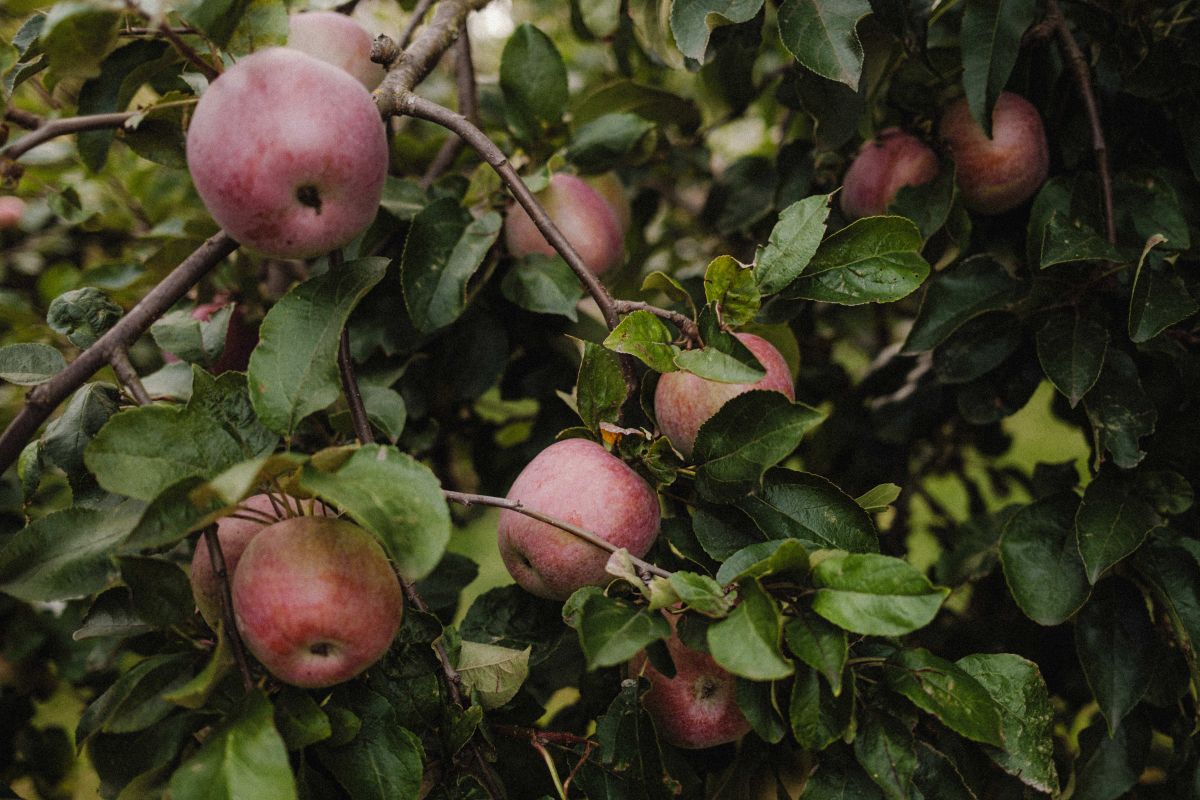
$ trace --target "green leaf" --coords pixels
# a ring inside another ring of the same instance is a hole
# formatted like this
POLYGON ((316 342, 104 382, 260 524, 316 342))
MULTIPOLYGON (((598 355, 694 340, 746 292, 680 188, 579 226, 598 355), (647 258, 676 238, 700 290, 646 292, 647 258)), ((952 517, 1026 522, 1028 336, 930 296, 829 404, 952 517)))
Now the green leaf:
POLYGON ((299 750, 312 744, 329 739, 332 735, 332 726, 328 715, 307 692, 291 687, 286 687, 274 698, 274 722, 289 751, 299 750))
POLYGON ((606 597, 597 587, 584 587, 569 598, 564 609, 564 616, 577 631, 589 670, 623 664, 653 642, 669 638, 671 631, 668 622, 659 611, 651 611, 620 599, 606 597), (569 614, 567 609, 578 609, 578 614, 569 614))
POLYGON ((883 791, 884 796, 893 800, 909 800, 914 774, 917 768, 917 756, 913 735, 907 726, 896 718, 887 714, 868 711, 858 725, 853 745, 855 756, 859 763, 871 778, 883 791))
POLYGON ((360 388, 365 408, 369 421, 377 428, 394 444, 398 441, 404 429, 407 419, 407 407, 401 394, 396 390, 382 386, 362 385, 360 388))
POLYGON ((188 413, 202 413, 213 419, 241 444, 244 458, 268 454, 272 451, 278 441, 278 437, 266 428, 256 416, 249 393, 246 374, 231 371, 215 376, 193 365, 192 370, 192 390, 187 406, 188 413))
MULTIPOLYGON (((886 208, 886 214, 905 217, 913 221, 918 227, 923 237, 928 240, 949 224, 951 228, 948 232, 957 241, 959 237, 953 232, 957 193, 955 168, 952 160, 944 157, 939 164, 939 171, 933 179, 924 184, 902 186, 886 208)), ((956 213, 965 214, 959 206, 956 213)))
POLYGON ((629 392, 617 358, 611 351, 591 342, 583 342, 583 352, 576 385, 576 408, 585 426, 594 433, 599 433, 601 423, 616 423, 619 419, 621 409, 629 392))
POLYGON ((961 326, 946 340, 934 350, 932 364, 939 382, 945 384, 965 384, 982 377, 1001 365, 1025 340, 1016 314, 1005 311, 992 311, 975 317, 961 326))
POLYGON ((369 290, 382 279, 388 263, 386 258, 370 257, 345 263, 329 272, 296 286, 268 311, 260 329, 260 340, 251 357, 248 372, 251 402, 262 423, 280 435, 290 435, 305 417, 328 406, 339 397, 341 384, 336 361, 341 332, 352 310, 369 290))
POLYGON ((241 701, 238 712, 210 734, 198 751, 175 772, 170 783, 171 796, 176 800, 232 800, 251 797, 276 798, 283 800, 298 797, 284 742, 273 725, 272 706, 261 691, 254 691, 241 701))
POLYGON ((794 664, 784 656, 781 647, 783 620, 779 605, 772 596, 762 589, 757 580, 752 579, 739 583, 739 603, 727 618, 708 626, 707 641, 713 659, 732 674, 752 680, 778 680, 794 674, 794 664))
POLYGON ((600 171, 611 168, 620 163, 639 163, 652 153, 657 141, 655 123, 633 113, 608 113, 582 124, 576 129, 566 153, 567 159, 584 171, 600 171))
POLYGON ((386 179, 380 204, 383 209, 401 222, 410 222, 416 217, 418 213, 428 205, 429 199, 425 191, 416 179, 408 178, 399 178, 389 175, 386 179))
POLYGON ((356 450, 345 462, 327 466, 319 453, 305 466, 299 481, 302 487, 347 513, 381 540, 404 580, 415 581, 430 573, 442 557, 450 537, 450 516, 438 479, 428 468, 392 446, 366 445, 356 450))
POLYGON ((784 633, 788 647, 795 656, 825 677, 834 696, 840 696, 842 689, 842 679, 848 656, 848 638, 845 631, 830 624, 806 608, 786 622, 784 633))
POLYGON ((1130 796, 1126 793, 1136 785, 1145 769, 1153 732, 1151 727, 1141 715, 1135 715, 1126 719, 1114 735, 1107 734, 1103 726, 1094 724, 1079 735, 1080 753, 1075 762, 1075 784, 1071 800, 1114 800, 1130 796))
POLYGON ((1051 316, 1036 334, 1037 354, 1047 377, 1074 408, 1095 384, 1100 375, 1109 341, 1109 329, 1097 321, 1078 312, 1064 311, 1051 316))
POLYGON ((750 545, 735 552, 723 563, 717 573, 715 583, 719 586, 727 585, 744 578, 759 578, 770 575, 789 574, 805 578, 809 570, 809 555, 802 543, 794 539, 779 539, 750 545))
POLYGON ((780 212, 779 219, 771 232, 767 245, 758 247, 755 259, 755 271, 759 288, 763 294, 769 295, 780 291, 801 275, 814 256, 825 233, 830 207, 830 195, 815 195, 793 203, 780 212))
POLYGON ((621 18, 621 0, 579 0, 580 15, 584 26, 592 36, 599 38, 607 38, 616 34, 621 18))
POLYGON ((191 654, 156 654, 137 662, 89 705, 80 718, 75 734, 77 743, 82 744, 101 731, 112 733, 130 733, 146 729, 170 714, 175 708, 160 696, 165 691, 180 685, 190 678, 191 654))
POLYGON ((118 394, 114 386, 103 383, 88 383, 75 392, 61 416, 50 423, 42 437, 43 453, 45 460, 62 468, 75 486, 81 485, 85 478, 90 482, 91 476, 87 474, 84 462, 85 450, 96 434, 118 410, 118 394))
POLYGON ((163 629, 179 623, 191 617, 195 606, 188 577, 178 565, 160 558, 126 556, 117 558, 122 579, 131 592, 132 608, 140 618, 163 629))
POLYGON ((905 561, 873 553, 859 554, 834 553, 813 567, 813 586, 817 588, 812 607, 815 612, 831 622, 849 631, 868 635, 897 636, 922 628, 933 619, 949 592, 945 587, 934 587, 923 574, 905 561))
POLYGON ((856 30, 857 22, 871 11, 869 3, 864 0, 783 0, 779 7, 778 18, 780 36, 785 46, 803 66, 820 76, 846 85, 853 90, 857 90, 863 65, 863 49, 856 30))
POLYGON ((930 266, 919 253, 924 244, 920 231, 912 221, 903 217, 866 217, 852 223, 823 241, 805 270, 785 291, 785 296, 849 305, 859 305, 870 302, 892 302, 907 296, 920 286, 930 272, 930 266))
POLYGON ((191 407, 181 409, 158 405, 126 409, 112 417, 97 434, 85 450, 84 459, 88 468, 107 491, 147 501, 152 500, 171 485, 189 477, 209 478, 243 459, 244 453, 241 444, 210 416, 191 407))
POLYGON ((52 330, 67 337, 73 344, 82 349, 90 347, 120 319, 124 311, 102 292, 92 287, 85 287, 66 292, 53 300, 47 311, 47 322, 52 330))
POLYGON ((1037 8, 1034 0, 967 0, 962 18, 961 33, 963 68, 962 80, 971 114, 987 135, 991 136, 991 113, 997 99, 1007 83, 1018 56, 1023 34, 1035 20, 1037 8))
POLYGON ((229 639, 222 631, 218 631, 217 643, 211 654, 205 667, 190 680, 178 687, 162 694, 163 700, 185 708, 199 709, 206 705, 213 692, 217 689, 224 677, 234 670, 236 662, 229 639))
POLYGON ((1193 685, 1200 688, 1200 660, 1196 657, 1200 650, 1200 565, 1185 548, 1152 541, 1143 546, 1134 559, 1138 573, 1151 587, 1159 607, 1165 611, 1191 669, 1193 685))
POLYGON ((497 212, 489 212, 477 220, 453 198, 443 197, 432 202, 415 215, 406 238, 400 265, 401 280, 405 302, 410 318, 419 332, 428 333, 449 325, 460 316, 466 306, 468 281, 476 272, 499 235, 503 220, 497 212))
POLYGON ((503 48, 500 67, 500 85, 504 98, 505 115, 509 125, 520 139, 535 140, 545 131, 560 122, 568 102, 568 88, 567 73, 563 60, 552 40, 532 24, 521 23, 503 48))
POLYGON ((719 582, 708 576, 681 570, 671 573, 669 580, 670 585, 678 599, 688 608, 710 617, 719 618, 726 616, 735 603, 733 597, 727 594, 723 588, 724 582, 719 582))
POLYGON ((133 527, 141 510, 141 504, 127 500, 116 507, 107 509, 71 508, 49 514, 33 522, 13 535, 0 551, 0 591, 29 602, 58 600, 87 596, 105 587, 111 567, 110 556, 133 527))
POLYGON ((997 261, 987 256, 975 256, 936 274, 929 283, 919 312, 902 351, 911 354, 932 350, 966 322, 985 312, 1007 307, 1021 295, 1024 285, 1016 279, 997 261))
MULTIPOLYGON (((676 126, 685 132, 693 132, 699 125, 701 120, 699 110, 693 101, 660 88, 637 83, 631 80, 619 79, 600 86, 583 98, 574 109, 573 115, 576 125, 582 125, 607 114, 628 112, 665 126, 676 126)), ((636 17, 636 12, 631 8, 629 17, 636 17)))
POLYGON ((1131 292, 1128 319, 1128 333, 1131 340, 1136 343, 1149 341, 1172 325, 1190 317, 1200 310, 1200 306, 1189 292, 1178 264, 1166 260, 1156 252, 1148 252, 1138 265, 1131 292))
POLYGON ((756 16, 763 5, 763 0, 675 0, 671 4, 670 27, 678 48, 685 56, 700 62, 704 61, 711 34, 716 27, 747 22, 756 16))
POLYGON ((1062 213, 1053 211, 1045 224, 1042 235, 1040 259, 1040 267, 1044 269, 1060 264, 1084 261, 1121 261, 1122 257, 1120 252, 1083 220, 1069 217, 1062 213))
POLYGON ((858 552, 876 552, 879 546, 873 523, 867 512, 827 479, 813 474, 780 469, 769 472, 761 491, 740 501, 738 505, 770 539, 797 538, 812 549, 830 548, 858 552))
POLYGON ((47 13, 39 38, 39 44, 46 54, 53 72, 60 77, 92 77, 100 73, 99 65, 116 42, 119 14, 115 11, 84 0, 70 0, 54 4, 47 13))
POLYGON ((1139 445, 1139 439, 1154 432, 1157 420, 1157 410, 1141 385, 1136 364, 1128 354, 1115 348, 1109 348, 1100 377, 1084 401, 1085 409, 1102 445, 1111 453, 1115 464, 1127 470, 1136 466, 1145 456, 1139 445))
POLYGON ((792 453, 805 433, 825 418, 822 413, 804 404, 794 403, 780 392, 753 390, 734 397, 700 427, 692 455, 697 466, 697 490, 702 497, 713 502, 729 501, 748 493, 760 483, 763 473, 792 453))
POLYGON ((671 372, 676 370, 674 359, 679 352, 678 348, 671 344, 673 337, 670 331, 664 323, 648 311, 639 310, 626 315, 604 340, 604 346, 619 353, 633 355, 652 369, 658 372, 671 372))
POLYGON ((1147 501, 1144 491, 1136 480, 1116 470, 1103 469, 1087 487, 1075 517, 1075 528, 1079 549, 1089 582, 1093 584, 1113 565, 1135 551, 1153 530, 1163 522, 1152 505, 1147 501))
POLYGON ((1089 594, 1087 575, 1077 547, 1075 532, 1075 517, 1080 500, 1071 492, 1062 492, 1036 501, 1021 509, 1009 519, 1001 535, 1000 556, 1006 580, 1016 603, 1027 616, 1039 624, 1048 626, 1061 624, 1083 605, 1089 594))
POLYGON ((522 651, 490 644, 462 641, 456 667, 468 695, 477 696, 484 709, 498 708, 513 699, 529 675, 529 659, 532 647, 527 647, 522 651))
MULTIPOLYGON (((846 691, 835 697, 813 669, 802 667, 796 671, 789 704, 789 721, 794 736, 801 747, 812 751, 822 750, 842 736, 854 721, 855 685, 852 680, 846 682, 846 691)), ((867 776, 859 771, 868 788, 875 789, 867 776)), ((841 794, 829 794, 830 798, 842 798, 841 794)), ((822 774, 824 765, 814 778, 822 774)), ((873 795, 864 795, 870 797, 879 796, 877 792, 873 795)))
POLYGON ((151 326, 151 334, 160 348, 185 361, 207 366, 215 362, 224 349, 231 314, 232 305, 220 309, 207 320, 194 319, 192 309, 183 309, 171 312, 156 320, 151 326))
POLYGON ((364 800, 387 800, 419 796, 423 769, 424 754, 421 739, 401 725, 396 708, 384 697, 361 684, 347 683, 334 693, 333 702, 361 719, 361 727, 355 736, 347 742, 335 746, 330 740, 315 747, 318 758, 352 797, 364 800))
POLYGON ((874 487, 855 499, 855 503, 869 513, 875 513, 887 510, 899 497, 902 492, 901 487, 893 483, 883 483, 874 487))
POLYGON ((584 292, 579 280, 571 269, 561 257, 532 254, 522 259, 507 272, 501 282, 501 291, 507 299, 519 307, 538 313, 562 315, 574 322, 578 319, 576 307, 584 292))
POLYGON ((285 45, 289 34, 288 10, 284 0, 248 0, 243 5, 244 10, 227 46, 228 50, 235 54, 244 54, 269 47, 285 45))
POLYGON ((51 378, 66 366, 66 361, 58 350, 48 345, 35 343, 22 343, 0 347, 0 379, 19 385, 30 386, 43 383, 51 378))
POLYGON ((957 665, 983 685, 999 706, 1004 740, 1004 750, 984 748, 989 757, 1004 770, 1038 791, 1057 796, 1059 785, 1054 759, 1054 714, 1046 685, 1036 664, 1014 654, 1000 653, 996 654, 974 654, 956 661, 957 665))
POLYGON ((709 263, 704 276, 704 286, 707 303, 715 303, 719 306, 722 318, 726 325, 737 327, 752 321, 758 311, 760 304, 760 295, 753 270, 730 256, 720 256, 709 263))
POLYGON ((750 681, 736 678, 735 691, 738 706, 756 734, 765 741, 772 744, 779 744, 788 733, 788 724, 782 717, 776 697, 777 683, 750 681))
POLYGON ((705 379, 725 383, 754 383, 762 379, 766 373, 752 353, 749 354, 750 364, 713 346, 708 346, 700 349, 677 351, 674 358, 675 366, 705 379))
POLYGON ((1092 597, 1076 617, 1075 642, 1080 664, 1108 725, 1110 735, 1114 735, 1121 722, 1137 705, 1145 694, 1155 673, 1155 655, 1158 651, 1156 635, 1142 593, 1133 585, 1121 578, 1114 578, 1098 584, 1092 597))
POLYGON ((642 292, 653 291, 661 291, 676 303, 686 303, 694 316, 697 310, 690 295, 680 282, 675 277, 660 270, 655 270, 646 275, 640 288, 642 292))
POLYGON ((900 650, 888 659, 884 666, 886 683, 889 688, 910 700, 915 706, 933 715, 952 730, 975 741, 1003 748, 1005 743, 1002 731, 1001 708, 981 683, 959 666, 934 655, 923 648, 900 650))
POLYGON ((221 47, 226 46, 246 11, 248 4, 245 0, 184 0, 179 5, 179 15, 187 22, 202 32, 217 45, 221 47))

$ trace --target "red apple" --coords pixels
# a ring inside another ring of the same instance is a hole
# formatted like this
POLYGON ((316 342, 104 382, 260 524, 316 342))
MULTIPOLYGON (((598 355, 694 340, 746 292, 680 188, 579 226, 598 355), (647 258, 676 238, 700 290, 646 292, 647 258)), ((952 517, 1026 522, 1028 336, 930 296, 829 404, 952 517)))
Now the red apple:
POLYGON ((651 717, 661 738, 674 746, 690 749, 702 749, 736 741, 750 731, 750 726, 736 702, 736 678, 719 666, 711 656, 686 647, 673 631, 666 643, 676 671, 675 677, 667 678, 654 667, 642 652, 630 662, 630 674, 643 674, 652 685, 642 698, 644 706, 651 717))
POLYGON ((852 219, 867 216, 882 215, 902 187, 922 185, 936 178, 939 167, 937 158, 932 149, 915 136, 893 127, 884 130, 874 139, 863 144, 859 152, 844 175, 842 192, 840 198, 841 207, 846 216, 852 219))
MULTIPOLYGON (((620 263, 624 255, 624 238, 629 222, 628 204, 618 181, 610 176, 586 179, 564 173, 556 173, 551 177, 549 185, 535 195, 551 219, 579 254, 587 268, 598 276, 620 263)), ((532 254, 554 255, 556 251, 542 235, 524 209, 515 203, 510 205, 505 224, 505 239, 510 253, 517 259, 532 254)))
POLYGON ((379 85, 386 73, 382 66, 369 60, 374 37, 355 20, 346 15, 330 11, 311 11, 306 13, 292 15, 289 20, 289 34, 287 47, 301 51, 344 70, 361 82, 369 92, 379 85))
POLYGON ((0 196, 0 230, 10 229, 18 226, 23 216, 25 209, 25 202, 21 198, 10 195, 0 196))
POLYGON ((399 581, 378 539, 363 529, 343 519, 303 515, 268 526, 253 537, 243 553, 232 584, 233 606, 238 629, 247 648, 269 672, 285 683, 306 688, 326 687, 346 681, 370 667, 387 651, 400 626, 404 601, 399 581))
MULTIPOLYGON (((639 557, 647 552, 657 537, 660 520, 658 497, 652 488, 629 466, 594 442, 582 439, 569 439, 552 444, 536 456, 516 478, 507 496, 526 507, 578 526, 639 557)), ((501 557, 514 580, 530 593, 545 598, 563 600, 584 585, 604 585, 612 578, 605 571, 609 553, 549 524, 510 510, 503 510, 499 519, 498 540, 501 557)))
MULTIPOLYGON (((203 618, 215 630, 221 617, 220 585, 212 568, 206 536, 198 539, 191 564, 190 581, 195 602, 203 618)), ((232 580, 243 553, 250 540, 270 523, 225 516, 217 522, 217 534, 229 579, 232 580)), ((240 504, 275 521, 295 512, 298 505, 302 513, 327 515, 328 511, 324 505, 312 500, 300 500, 290 497, 282 498, 277 495, 259 494, 245 499, 240 504)))
POLYGON ((971 115, 966 98, 960 98, 947 109, 939 123, 939 135, 950 151, 955 163, 958 186, 967 208, 983 214, 998 214, 1021 205, 1039 189, 1047 177, 1049 165, 1049 151, 1042 120, 1036 108, 1021 96, 1003 91, 996 102, 992 116, 992 139, 987 137, 971 115))
POLYGON ((272 48, 249 55, 227 70, 208 88, 197 105, 187 135, 187 163, 198 192, 214 219, 242 244, 265 255, 284 258, 309 258, 346 245, 372 222, 377 211, 388 166, 388 147, 384 126, 371 94, 345 71, 291 48, 272 48))
POLYGON ((712 381, 684 371, 663 374, 659 379, 655 394, 654 405, 658 426, 674 447, 687 457, 691 456, 697 435, 702 425, 733 397, 754 389, 778 391, 794 401, 795 395, 790 372, 786 361, 776 348, 763 338, 750 333, 735 333, 736 337, 755 355, 766 371, 765 376, 755 383, 724 383, 712 381))

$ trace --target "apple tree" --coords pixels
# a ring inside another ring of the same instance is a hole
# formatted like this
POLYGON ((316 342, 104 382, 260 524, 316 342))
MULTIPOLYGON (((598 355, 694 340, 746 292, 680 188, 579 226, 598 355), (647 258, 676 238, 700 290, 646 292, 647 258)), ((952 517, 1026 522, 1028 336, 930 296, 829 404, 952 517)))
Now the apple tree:
POLYGON ((0 757, 0 795, 27 798, 886 798, 890 799, 1200 797, 1200 515, 1200 29, 1195 3, 1019 0, 206 0, 8 0, 0 19, 0 757))

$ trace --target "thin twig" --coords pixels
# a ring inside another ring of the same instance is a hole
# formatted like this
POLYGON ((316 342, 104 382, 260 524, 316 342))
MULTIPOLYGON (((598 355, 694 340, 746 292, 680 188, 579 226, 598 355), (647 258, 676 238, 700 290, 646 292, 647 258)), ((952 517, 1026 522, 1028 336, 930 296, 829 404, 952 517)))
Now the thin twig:
POLYGON ((648 312, 675 325, 689 342, 695 345, 702 344, 699 328, 691 318, 681 313, 657 307, 642 301, 616 300, 615 303, 617 312, 622 315, 628 314, 640 310, 648 312))
MULTIPOLYGON (((410 43, 390 65, 388 74, 374 93, 382 115, 386 118, 395 114, 401 99, 432 71, 445 51, 452 45, 459 34, 469 12, 487 5, 490 0, 442 0, 436 7, 431 21, 420 29, 410 43)), ((393 50, 398 50, 392 41, 393 50)))
MULTIPOLYGON (((594 533, 568 522, 551 516, 525 506, 518 500, 482 495, 443 490, 443 494, 448 500, 465 506, 482 505, 513 511, 551 525, 571 534, 578 538, 610 553, 615 553, 621 548, 601 538, 594 533)), ((673 573, 630 554, 630 561, 642 571, 661 577, 669 578, 673 573)))
POLYGON ((110 354, 109 361, 118 379, 139 405, 146 405, 153 402, 129 359, 127 351, 124 347, 115 347, 110 354))
POLYGON ((1087 60, 1074 37, 1056 0, 1047 0, 1047 22, 1052 24, 1080 91, 1091 130, 1092 144, 1100 180, 1105 221, 1106 237, 1110 244, 1116 244, 1117 238, 1114 209, 1112 181, 1105 139, 1087 60))
POLYGON ((18 126, 27 130, 35 130, 42 126, 45 122, 44 118, 36 114, 19 109, 10 107, 5 112, 5 119, 12 122, 18 126))
MULTIPOLYGON (((164 15, 161 20, 154 26, 161 36, 167 40, 185 60, 189 62, 211 82, 220 76, 220 70, 204 59, 190 46, 182 40, 179 34, 168 22, 164 15)), ((153 15, 141 9, 135 0, 126 0, 126 6, 129 10, 153 23, 154 19, 153 15)))
POLYGON ((123 127, 128 120, 140 113, 129 111, 64 118, 47 121, 28 134, 0 149, 0 158, 17 159, 36 146, 59 136, 88 131, 123 127))
MULTIPOLYGON (((161 27, 126 27, 117 32, 119 36, 128 37, 146 36, 155 37, 162 37, 166 35, 161 27)), ((199 32, 193 28, 186 26, 178 26, 171 28, 171 32, 181 35, 198 35, 199 32)))
POLYGON ((254 684, 252 676, 234 616, 229 578, 226 563, 217 532, 217 526, 213 524, 207 527, 202 534, 206 542, 212 569, 221 590, 220 599, 224 632, 229 639, 242 680, 244 689, 248 694, 253 688, 254 684))
POLYGON ((414 9, 405 27, 400 34, 396 41, 399 48, 403 50, 411 40, 413 34, 420 25, 423 19, 433 4, 434 0, 419 0, 414 9))
POLYGON ((373 436, 361 392, 355 376, 351 353, 348 327, 343 327, 339 345, 338 358, 339 370, 341 374, 343 388, 356 436, 361 443, 366 444, 373 442, 373 436))
MULTIPOLYGON (((469 37, 464 29, 455 45, 456 54, 455 71, 459 112, 474 124, 478 124, 478 100, 474 66, 469 37)), ((452 165, 464 147, 464 140, 456 135, 451 135, 443 144, 422 177, 420 183, 422 187, 427 189, 452 165)))
POLYGON ((50 380, 32 389, 26 396, 25 405, 0 436, 0 473, 8 469, 15 461, 27 442, 56 407, 106 363, 115 348, 128 346, 145 332, 153 322, 185 295, 200 279, 237 248, 238 244, 227 233, 219 232, 204 243, 167 276, 105 334, 63 370, 50 380))

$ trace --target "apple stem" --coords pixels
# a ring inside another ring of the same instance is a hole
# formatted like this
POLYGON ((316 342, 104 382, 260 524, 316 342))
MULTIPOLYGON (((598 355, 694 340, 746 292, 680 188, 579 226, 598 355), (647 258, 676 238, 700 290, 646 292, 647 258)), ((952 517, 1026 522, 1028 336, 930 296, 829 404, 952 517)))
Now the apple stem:
POLYGON ((233 614, 232 597, 226 563, 217 532, 217 526, 213 524, 205 528, 203 535, 206 541, 212 570, 218 581, 223 624, 221 633, 228 636, 245 690, 248 694, 253 688, 254 683, 233 614))
POLYGON ((156 319, 182 298, 193 285, 238 247, 238 243, 222 231, 207 240, 154 288, 107 332, 70 364, 51 379, 29 391, 21 410, 0 435, 0 472, 7 470, 17 458, 27 442, 58 405, 75 391, 109 360, 115 348, 126 347, 142 335, 156 319))
POLYGON ((146 405, 151 403, 152 401, 139 376, 129 359, 127 351, 124 347, 118 346, 113 349, 109 357, 109 361, 118 379, 138 405, 146 405))
MULTIPOLYGON (((554 526, 610 553, 615 553, 620 548, 589 531, 566 521, 561 520, 525 506, 518 500, 513 499, 443 490, 443 494, 447 500, 466 506, 481 505, 510 510, 554 526)), ((630 560, 639 569, 639 573, 667 578, 671 578, 671 572, 630 554, 630 560)))

